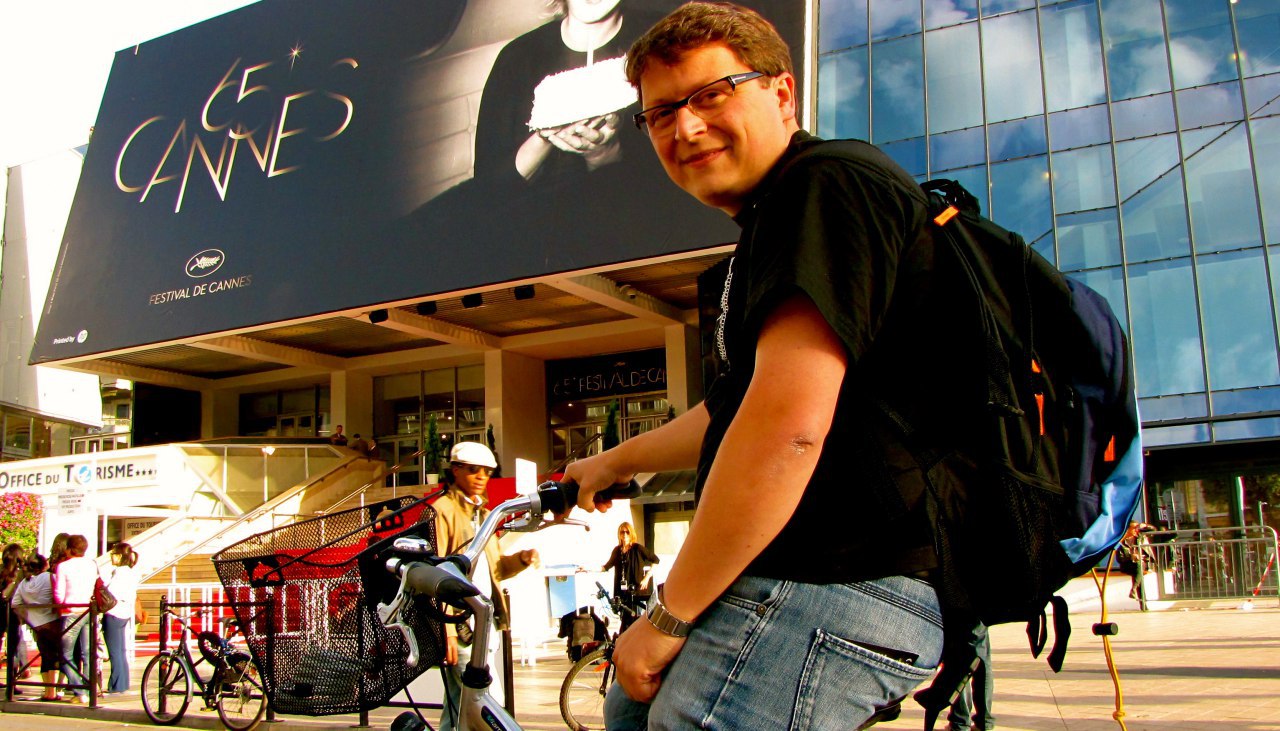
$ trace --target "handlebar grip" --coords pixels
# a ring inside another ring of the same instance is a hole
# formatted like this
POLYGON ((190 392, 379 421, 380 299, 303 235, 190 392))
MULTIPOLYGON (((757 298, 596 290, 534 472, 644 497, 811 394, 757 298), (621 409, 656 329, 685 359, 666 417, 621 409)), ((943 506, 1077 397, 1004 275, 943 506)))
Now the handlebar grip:
MULTIPOLYGON (((579 485, 569 481, 560 482, 548 481, 539 487, 538 494, 543 510, 557 515, 562 514, 577 504, 579 485)), ((632 498, 639 496, 643 489, 634 479, 625 484, 618 484, 597 493, 592 497, 597 504, 615 499, 632 498)))
POLYGON ((436 598, 452 606, 465 607, 464 599, 480 594, 479 589, 470 583, 439 567, 419 562, 411 562, 406 571, 406 587, 414 593, 436 598))

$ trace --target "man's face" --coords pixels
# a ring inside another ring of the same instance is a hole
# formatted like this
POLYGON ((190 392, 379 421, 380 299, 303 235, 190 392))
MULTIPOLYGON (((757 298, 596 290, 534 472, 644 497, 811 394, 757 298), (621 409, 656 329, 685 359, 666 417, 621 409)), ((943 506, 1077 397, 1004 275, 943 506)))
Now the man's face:
POLYGON ((484 496, 488 481, 492 473, 492 468, 461 463, 457 463, 451 466, 455 484, 467 496, 473 498, 484 496))
MULTIPOLYGON (((675 126, 664 134, 650 134, 651 142, 667 174, 678 186, 707 205, 734 215, 782 154, 798 126, 795 119, 794 77, 785 73, 779 77, 755 79, 741 83, 726 104, 709 120, 701 119, 686 106, 678 111, 675 126)), ((656 59, 650 59, 639 81, 643 108, 680 101, 703 86, 728 75, 752 71, 728 46, 716 42, 685 53, 675 65, 669 66, 656 59)))

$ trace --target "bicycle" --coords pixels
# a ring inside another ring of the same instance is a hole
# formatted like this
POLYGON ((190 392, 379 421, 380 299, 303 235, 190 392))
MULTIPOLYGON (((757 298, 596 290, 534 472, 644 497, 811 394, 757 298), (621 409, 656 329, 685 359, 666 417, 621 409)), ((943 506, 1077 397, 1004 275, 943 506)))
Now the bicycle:
POLYGON ((596 731, 604 728, 604 699, 614 680, 614 667, 612 661, 613 647, 618 637, 641 614, 640 609, 621 597, 610 597, 604 586, 597 582, 597 598, 606 603, 620 621, 619 629, 610 635, 596 648, 583 656, 571 667, 562 684, 559 695, 559 706, 562 717, 572 731, 596 731))
POLYGON ((193 679, 207 709, 216 709, 222 724, 232 731, 252 731, 261 721, 266 709, 266 698, 258 671, 249 655, 235 648, 228 639, 236 632, 235 620, 224 620, 224 634, 208 631, 200 632, 196 636, 202 659, 196 660, 190 650, 191 627, 178 613, 166 605, 162 605, 162 622, 171 616, 183 628, 176 648, 164 650, 149 661, 143 673, 141 695, 144 711, 152 722, 159 725, 174 725, 181 721, 194 695, 192 684, 193 679), (214 667, 208 680, 198 673, 198 666, 207 663, 214 667))
MULTIPOLYGON (((409 605, 422 605, 439 621, 456 623, 472 618, 475 629, 470 660, 465 668, 448 670, 460 674, 463 689, 456 713, 456 731, 519 731, 521 727, 487 691, 492 679, 487 659, 492 632, 492 602, 471 582, 470 577, 484 547, 500 527, 503 531, 530 532, 573 521, 548 522, 543 517, 546 513, 563 514, 576 503, 577 485, 545 481, 533 494, 512 498, 495 507, 480 526, 468 547, 461 553, 445 557, 435 556, 430 541, 416 537, 395 538, 388 550, 373 558, 399 581, 399 588, 388 602, 378 604, 377 614, 385 626, 401 630, 410 648, 418 647, 412 630, 400 620, 400 614, 409 605), (445 615, 429 601, 414 602, 415 595, 438 601, 456 610, 459 614, 445 615)), ((430 727, 418 713, 407 711, 396 718, 390 727, 394 731, 419 731, 430 727)), ((614 490, 611 497, 634 497, 640 489, 634 482, 614 490)), ((375 591, 377 587, 367 586, 369 592, 375 591)), ((416 663, 416 657, 410 657, 410 664, 416 663)))

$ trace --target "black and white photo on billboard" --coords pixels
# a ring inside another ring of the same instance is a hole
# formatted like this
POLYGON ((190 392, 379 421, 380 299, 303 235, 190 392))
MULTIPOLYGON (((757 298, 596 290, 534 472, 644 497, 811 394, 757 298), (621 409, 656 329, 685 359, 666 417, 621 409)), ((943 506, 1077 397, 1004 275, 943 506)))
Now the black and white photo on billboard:
MULTIPOLYGON (((630 123, 638 102, 621 69, 629 44, 680 2, 676 0, 363 0, 265 0, 117 54, 88 151, 31 361, 46 362, 185 338, 704 248, 736 240, 737 229, 723 214, 704 208, 668 181, 645 136, 630 123), (185 265, 206 252, 218 251, 217 272, 197 278, 185 265)), ((802 71, 804 1, 746 0, 778 25, 802 71)))

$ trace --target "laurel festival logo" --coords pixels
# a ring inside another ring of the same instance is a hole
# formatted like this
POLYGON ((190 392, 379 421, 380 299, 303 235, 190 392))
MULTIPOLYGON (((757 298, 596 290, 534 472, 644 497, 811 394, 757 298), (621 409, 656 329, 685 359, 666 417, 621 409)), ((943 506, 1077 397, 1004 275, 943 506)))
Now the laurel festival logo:
POLYGON ((185 271, 188 276, 194 278, 204 278, 218 271, 225 261, 225 255, 222 250, 211 248, 199 252, 191 257, 186 263, 185 271))

